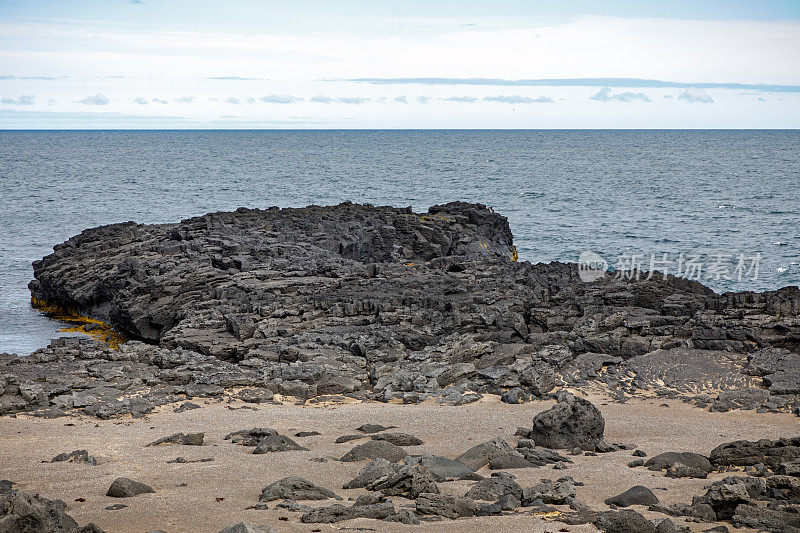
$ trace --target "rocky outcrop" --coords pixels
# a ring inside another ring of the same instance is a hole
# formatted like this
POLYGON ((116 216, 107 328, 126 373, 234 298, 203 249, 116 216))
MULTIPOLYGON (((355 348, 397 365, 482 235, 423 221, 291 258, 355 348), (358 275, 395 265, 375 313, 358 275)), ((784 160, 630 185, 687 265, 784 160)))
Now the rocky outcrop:
POLYGON ((507 220, 483 205, 454 202, 416 214, 409 209, 350 204, 296 209, 241 209, 162 225, 118 224, 90 229, 54 248, 54 253, 35 263, 31 296, 68 312, 100 318, 131 339, 116 351, 83 340, 61 339, 25 358, 0 353, 0 413, 39 411, 42 416, 56 416, 76 409, 103 418, 129 414, 140 417, 165 402, 226 395, 251 402, 271 401, 274 393, 304 399, 331 394, 383 401, 419 402, 428 398, 458 406, 490 392, 514 403, 544 396, 560 385, 600 387, 621 398, 645 389, 666 396, 693 398, 698 404, 732 408, 790 410, 798 406, 796 359, 800 351, 800 289, 789 287, 777 291, 716 294, 698 283, 670 276, 603 277, 591 283, 581 282, 576 265, 517 263, 507 220), (731 398, 730 390, 758 390, 747 397, 731 398))
POLYGON ((741 440, 723 444, 715 448, 710 455, 710 461, 717 467, 729 466, 750 466, 758 464, 762 464, 772 467, 795 460, 800 459, 800 436, 796 437, 774 440, 765 439, 753 442, 741 440))

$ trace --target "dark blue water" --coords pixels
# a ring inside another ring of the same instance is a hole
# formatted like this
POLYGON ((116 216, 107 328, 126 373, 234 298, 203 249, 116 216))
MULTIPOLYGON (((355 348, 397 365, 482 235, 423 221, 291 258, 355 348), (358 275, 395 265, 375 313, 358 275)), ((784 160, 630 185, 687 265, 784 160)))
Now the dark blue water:
POLYGON ((665 253, 677 264, 678 254, 729 254, 731 275, 701 279, 716 290, 767 289, 800 284, 800 131, 149 131, 145 132, 0 132, 0 351, 27 353, 48 343, 58 326, 31 309, 26 285, 32 277, 30 262, 49 253, 54 245, 91 226, 129 220, 146 223, 171 222, 212 211, 254 207, 330 204, 347 200, 427 209, 430 205, 458 199, 488 204, 509 218, 521 259, 533 261, 576 260, 583 250, 594 250, 613 263, 633 252, 643 255, 646 267, 651 255, 665 253), (749 268, 756 261, 760 272, 739 280, 734 271, 741 253, 749 268))

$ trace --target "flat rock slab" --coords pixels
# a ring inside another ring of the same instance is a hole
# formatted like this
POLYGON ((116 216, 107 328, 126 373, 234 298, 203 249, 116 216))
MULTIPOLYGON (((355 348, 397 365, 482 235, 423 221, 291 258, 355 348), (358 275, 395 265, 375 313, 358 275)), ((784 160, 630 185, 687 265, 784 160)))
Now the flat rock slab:
POLYGON ((350 462, 381 458, 393 462, 398 462, 405 458, 407 454, 404 449, 389 442, 385 441, 371 441, 355 447, 345 454, 339 461, 350 462))
POLYGON ((176 433, 166 437, 164 437, 146 445, 148 446, 156 446, 164 444, 173 444, 193 446, 202 446, 204 441, 204 433, 201 432, 197 433, 192 433, 188 434, 180 433, 176 433))
POLYGON ((381 440, 389 442, 397 446, 416 446, 424 444, 422 440, 412 435, 405 433, 394 433, 388 432, 386 433, 379 433, 371 436, 371 440, 381 440))
POLYGON ((299 451, 306 451, 309 449, 300 445, 287 436, 281 435, 268 435, 260 439, 253 453, 256 454, 262 454, 274 452, 299 451))
POLYGON ((657 471, 669 468, 678 463, 688 466, 707 473, 712 472, 712 465, 708 458, 699 454, 691 452, 667 452, 657 455, 647 460, 643 465, 650 470, 657 471))
POLYGON ((335 493, 327 489, 315 485, 309 481, 299 477, 291 476, 282 479, 263 488, 259 500, 261 502, 267 502, 279 499, 298 500, 321 500, 333 498, 340 499, 335 493))
POLYGON ((390 429, 396 428, 396 426, 385 426, 378 424, 374 424, 368 423, 358 427, 356 431, 367 434, 371 434, 383 431, 390 429))

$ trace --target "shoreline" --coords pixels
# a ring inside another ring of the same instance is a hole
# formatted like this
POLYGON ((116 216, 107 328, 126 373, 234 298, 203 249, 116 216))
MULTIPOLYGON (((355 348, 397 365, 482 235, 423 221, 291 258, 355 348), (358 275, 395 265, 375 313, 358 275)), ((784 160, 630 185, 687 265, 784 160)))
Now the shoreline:
MULTIPOLYGON (((564 524, 537 519, 522 511, 500 516, 426 522, 414 527, 360 518, 331 525, 299 523, 299 513, 276 509, 272 501, 267 511, 244 509, 257 503, 260 489, 286 475, 300 475, 346 498, 365 493, 360 489, 342 490, 341 485, 354 477, 365 463, 343 463, 335 460, 359 442, 333 444, 333 440, 364 423, 383 423, 420 437, 425 444, 408 448, 409 453, 429 452, 453 458, 475 444, 501 436, 513 443, 516 426, 529 426, 532 416, 554 404, 549 400, 517 405, 503 404, 496 397, 457 407, 430 404, 400 405, 370 402, 320 407, 214 402, 201 402, 201 408, 174 414, 176 404, 166 405, 144 418, 101 421, 86 416, 71 420, 0 417, 0 469, 23 490, 39 492, 45 498, 60 498, 68 503, 67 512, 80 523, 91 521, 109 532, 164 530, 171 531, 216 531, 243 520, 253 524, 269 523, 281 531, 329 530, 361 526, 382 531, 476 531, 497 527, 541 532, 559 530, 564 524), (300 431, 319 431, 321 435, 294 439, 311 450, 256 455, 221 438, 231 431, 265 425, 291 436, 300 431), (122 475, 150 484, 157 492, 120 500, 103 496, 113 479, 122 475), (165 445, 145 448, 146 443, 177 431, 186 432, 205 431, 205 446, 165 445), (48 463, 52 455, 82 448, 97 456, 98 466, 73 463, 48 463), (214 457, 212 463, 166 464, 177 455, 192 459, 214 457), (114 511, 103 508, 121 502, 129 507, 114 511), (324 456, 325 463, 309 460, 324 456)), ((795 437, 797 419, 789 415, 746 412, 710 413, 675 401, 633 400, 620 405, 601 397, 590 397, 606 419, 606 436, 610 441, 634 443, 650 456, 667 451, 692 451, 705 454, 720 443, 740 439, 795 437)), ((586 484, 576 489, 577 497, 593 508, 604 508, 603 500, 637 484, 651 487, 664 504, 687 502, 705 486, 731 473, 714 474, 706 480, 674 479, 640 468, 629 468, 630 449, 592 457, 576 456, 566 470, 553 470, 551 466, 510 470, 524 487, 541 479, 569 475, 586 484)), ((474 482, 458 481, 439 484, 443 493, 463 494, 474 482)), ((714 524, 688 523, 693 531, 703 531, 714 524)), ((650 517, 664 517, 637 505, 635 509, 650 517)), ((595 531, 588 526, 567 526, 570 531, 595 531)), ((299 502, 315 506, 331 504, 327 502, 299 502)))

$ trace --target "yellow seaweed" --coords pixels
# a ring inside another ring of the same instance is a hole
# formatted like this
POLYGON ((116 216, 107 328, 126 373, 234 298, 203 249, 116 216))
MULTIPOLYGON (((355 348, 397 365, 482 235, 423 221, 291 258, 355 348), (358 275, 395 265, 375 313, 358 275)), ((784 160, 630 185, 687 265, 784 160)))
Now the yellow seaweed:
POLYGON ((108 324, 100 320, 83 315, 72 309, 32 297, 31 302, 32 307, 43 313, 50 318, 70 325, 59 330, 59 332, 75 332, 84 334, 107 345, 111 349, 118 349, 120 344, 124 343, 127 339, 108 324))

